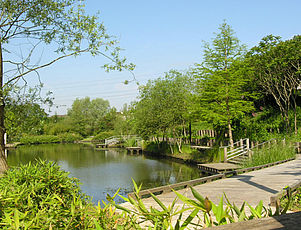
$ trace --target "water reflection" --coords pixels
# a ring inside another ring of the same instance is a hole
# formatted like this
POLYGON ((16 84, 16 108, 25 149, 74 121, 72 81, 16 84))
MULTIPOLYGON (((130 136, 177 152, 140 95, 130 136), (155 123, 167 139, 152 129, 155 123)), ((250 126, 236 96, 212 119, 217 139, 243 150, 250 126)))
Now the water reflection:
POLYGON ((8 163, 11 165, 23 164, 38 158, 54 161, 58 163, 64 170, 69 171, 71 176, 79 178, 82 184, 81 187, 84 192, 93 197, 94 203, 105 198, 107 193, 114 194, 121 187, 120 194, 124 195, 133 190, 132 177, 138 184, 142 184, 143 189, 150 188, 183 181, 198 178, 199 172, 196 167, 191 167, 164 159, 157 159, 145 157, 144 155, 127 155, 126 151, 122 149, 96 150, 88 146, 76 144, 53 144, 51 145, 21 146, 14 150, 8 151, 8 163))

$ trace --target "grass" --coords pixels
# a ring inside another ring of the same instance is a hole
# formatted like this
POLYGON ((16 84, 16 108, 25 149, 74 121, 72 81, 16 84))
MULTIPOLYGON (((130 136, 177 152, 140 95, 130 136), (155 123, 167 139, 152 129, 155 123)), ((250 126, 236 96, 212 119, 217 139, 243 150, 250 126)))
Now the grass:
MULTIPOLYGON (((291 197, 291 201, 289 205, 289 207, 288 209, 292 211, 301 211, 301 187, 299 187, 296 192, 297 193, 294 193, 291 197)), ((286 206, 289 201, 289 199, 286 195, 285 197, 282 197, 280 201, 282 207, 286 206)))
POLYGON ((283 143, 276 143, 278 144, 273 144, 269 147, 267 147, 260 149, 254 149, 252 155, 252 157, 243 164, 243 167, 250 167, 262 165, 292 158, 294 158, 296 155, 294 146, 289 144, 283 145, 283 143))

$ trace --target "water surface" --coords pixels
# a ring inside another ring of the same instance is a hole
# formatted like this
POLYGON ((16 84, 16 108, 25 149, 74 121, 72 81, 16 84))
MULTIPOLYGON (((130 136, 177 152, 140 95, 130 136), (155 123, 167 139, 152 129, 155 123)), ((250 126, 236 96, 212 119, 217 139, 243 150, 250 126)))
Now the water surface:
POLYGON ((199 170, 195 167, 189 166, 165 159, 150 158, 143 155, 128 155, 125 149, 96 150, 89 146, 77 144, 49 144, 45 145, 22 146, 8 152, 8 162, 10 166, 15 166, 33 161, 38 158, 54 161, 58 163, 64 170, 70 172, 70 175, 80 179, 82 190, 87 194, 93 197, 95 203, 99 200, 105 200, 106 194, 113 195, 120 187, 120 194, 123 195, 133 191, 133 185, 131 179, 132 177, 138 184, 142 184, 143 189, 155 187, 193 179, 200 177, 199 170))

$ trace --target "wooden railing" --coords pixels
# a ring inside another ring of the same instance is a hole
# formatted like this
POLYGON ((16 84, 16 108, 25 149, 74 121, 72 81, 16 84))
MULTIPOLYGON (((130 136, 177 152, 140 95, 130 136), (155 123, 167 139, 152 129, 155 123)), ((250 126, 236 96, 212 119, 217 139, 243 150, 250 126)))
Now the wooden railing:
POLYGON ((278 204, 279 208, 280 206, 280 199, 285 196, 290 195, 295 193, 300 186, 301 188, 301 181, 298 181, 293 184, 284 188, 284 189, 273 196, 270 197, 270 206, 276 206, 278 204), (287 194, 290 193, 292 194, 287 194))
POLYGON ((236 142, 231 146, 231 145, 221 147, 224 149, 224 161, 225 163, 230 160, 246 154, 249 152, 250 147, 250 143, 248 138, 244 138, 246 139, 242 139, 236 142))
MULTIPOLYGON (((276 143, 278 141, 275 139, 271 139, 265 142, 259 143, 257 141, 256 145, 254 142, 251 142, 251 146, 250 147, 250 142, 248 138, 244 138, 246 139, 242 139, 234 143, 233 146, 229 145, 220 147, 224 149, 224 160, 225 164, 227 162, 243 155, 251 157, 250 156, 252 155, 253 149, 257 148, 256 149, 268 146, 270 147, 271 145, 276 143)), ((285 139, 281 141, 285 144, 285 139)))
MULTIPOLYGON (((219 174, 200 178, 169 185, 143 190, 139 192, 139 196, 143 198, 145 197, 149 197, 151 193, 155 195, 157 195, 181 189, 186 188, 189 186, 194 186, 200 184, 211 182, 215 180, 221 179, 248 172, 257 170, 269 167, 290 161, 295 159, 296 158, 291 158, 289 159, 280 161, 263 165, 258 166, 235 170, 219 174)), ((135 199, 135 197, 134 193, 130 193, 127 195, 135 199)))
POLYGON ((112 136, 106 139, 105 140, 105 145, 108 145, 115 144, 124 140, 130 139, 131 138, 135 138, 137 141, 139 146, 140 141, 141 143, 142 138, 136 135, 120 135, 118 136, 112 136))

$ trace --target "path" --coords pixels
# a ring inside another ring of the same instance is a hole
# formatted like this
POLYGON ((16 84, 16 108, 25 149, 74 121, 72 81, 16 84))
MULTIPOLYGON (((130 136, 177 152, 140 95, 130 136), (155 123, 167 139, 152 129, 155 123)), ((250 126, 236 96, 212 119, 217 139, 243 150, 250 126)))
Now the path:
MULTIPOLYGON (((215 203, 217 204, 224 192, 232 203, 240 206, 245 200, 252 206, 256 206, 261 199, 266 207, 270 202, 270 197, 274 195, 285 187, 301 180, 301 158, 268 168, 239 175, 224 179, 219 180, 209 183, 193 186, 202 196, 207 197, 215 203)), ((157 196, 165 205, 169 206, 176 197, 176 195, 172 192, 166 193, 157 196)), ((143 199, 143 203, 149 208, 150 206, 160 208, 152 198, 143 199)), ((194 198, 189 189, 183 189, 178 191, 190 198, 194 198)), ((129 208, 131 207, 129 203, 124 203, 123 206, 129 208)), ((181 201, 177 201, 177 205, 182 205, 181 201)))

